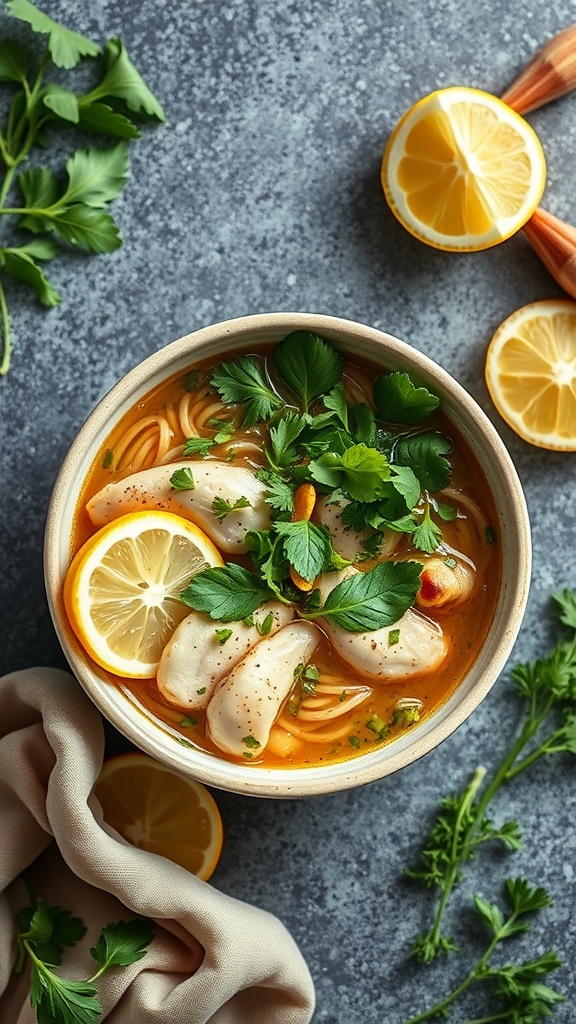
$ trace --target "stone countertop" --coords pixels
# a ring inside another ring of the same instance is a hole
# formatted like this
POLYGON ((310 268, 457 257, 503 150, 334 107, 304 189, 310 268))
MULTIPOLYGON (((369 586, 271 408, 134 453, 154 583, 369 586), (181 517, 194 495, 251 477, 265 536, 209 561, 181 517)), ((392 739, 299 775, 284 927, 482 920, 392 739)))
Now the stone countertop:
MULTIPOLYGON (((49 495, 60 463, 75 433, 100 397, 131 367, 165 343, 210 323, 247 313, 282 310, 330 313, 385 329, 432 357, 463 383, 490 417, 508 446, 525 488, 533 529, 534 571, 527 615, 510 663, 544 654, 554 641, 549 594, 576 583, 573 556, 576 457, 529 448, 506 427, 491 404, 482 376, 485 347, 498 324, 520 305, 561 294, 521 234, 486 252, 462 255, 428 249, 405 233, 386 208, 378 180, 384 143, 398 118, 414 101, 435 88, 461 83, 500 94, 539 46, 574 20, 574 4, 565 0, 478 3, 474 0, 283 2, 266 4, 257 0, 45 0, 44 7, 55 18, 98 41, 121 34, 129 53, 167 112, 167 126, 147 128, 133 148, 130 181, 113 208, 125 245, 109 256, 62 255, 49 268, 50 279, 64 297, 58 309, 42 310, 19 285, 8 283, 14 345, 12 370, 0 385, 1 449, 1 671, 37 664, 65 665, 46 607, 42 578, 42 536, 49 495)), ((403 867, 413 862, 440 796, 463 788, 477 764, 494 765, 513 735, 518 706, 505 674, 473 716, 437 750, 392 778, 334 796, 281 802, 216 793, 225 826, 225 847, 212 882, 220 889, 275 913, 291 929, 309 964, 318 993, 314 1024, 398 1024, 448 991, 481 944, 480 932, 470 923, 470 892, 498 899, 505 876, 523 874, 550 890, 555 906, 538 917, 532 936, 518 941, 519 956, 556 947, 566 964, 551 980, 567 996, 553 1020, 567 1024, 576 1011, 574 884, 576 841, 573 762, 565 755, 538 765, 502 792, 492 812, 498 821, 516 816, 524 831, 524 849, 513 855, 485 849, 455 898, 450 925, 466 953, 427 968, 414 966, 409 951, 430 907, 430 894, 402 877, 403 867)), ((549 167, 544 206, 562 218, 576 223, 573 182, 576 145, 576 97, 567 97, 529 116, 544 145, 549 167)), ((0 31, 24 39, 29 33, 3 14, 0 31)), ((109 728, 109 751, 124 749, 127 744, 109 728)), ((470 1001, 469 1017, 490 1012, 480 1001, 470 1001)), ((60 135, 63 161, 74 141, 60 135)))

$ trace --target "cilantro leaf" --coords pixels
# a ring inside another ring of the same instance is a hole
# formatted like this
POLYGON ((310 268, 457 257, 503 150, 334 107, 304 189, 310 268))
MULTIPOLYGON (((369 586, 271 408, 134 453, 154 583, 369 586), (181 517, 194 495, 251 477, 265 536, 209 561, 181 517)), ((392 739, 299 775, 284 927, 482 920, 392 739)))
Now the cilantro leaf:
POLYGON ((341 455, 330 452, 311 462, 308 467, 312 479, 333 488, 338 487, 345 493, 357 501, 369 502, 385 493, 384 483, 390 478, 390 468, 386 456, 374 449, 359 443, 349 448, 341 455))
POLYGON ((429 504, 425 509, 423 518, 412 534, 412 542, 415 547, 431 555, 437 549, 442 537, 442 532, 440 528, 431 518, 429 504))
POLYGON ((263 420, 269 419, 273 411, 282 407, 282 401, 271 389, 266 382, 259 362, 253 356, 241 356, 236 359, 220 364, 214 371, 211 378, 211 384, 217 390, 224 402, 232 404, 245 404, 245 409, 242 423, 247 427, 263 420))
POLYGON ((376 426, 374 412, 366 403, 359 402, 352 405, 349 410, 349 414, 353 424, 352 431, 355 440, 365 444, 370 447, 376 434, 376 426))
POLYGON ((176 491, 180 491, 195 490, 195 483, 192 471, 189 467, 184 467, 174 471, 170 477, 170 484, 172 489, 176 491))
POLYGON ((90 207, 101 209, 109 202, 117 198, 125 184, 129 169, 128 146, 126 142, 120 142, 114 146, 104 149, 77 150, 67 162, 68 183, 60 202, 66 204, 82 203, 90 207))
POLYGON ((301 520, 294 522, 275 522, 275 530, 283 540, 283 550, 286 558, 300 576, 307 581, 311 581, 330 565, 332 549, 329 533, 325 528, 307 520, 301 520))
POLYGON ((342 581, 331 591, 322 607, 303 616, 310 619, 323 618, 351 632, 373 631, 396 623, 412 605, 420 586, 421 564, 413 561, 382 562, 366 573, 360 573, 342 581))
POLYGON ((334 412, 342 424, 345 430, 349 430, 348 415, 348 407, 345 400, 344 387, 343 383, 339 382, 334 388, 322 397, 323 403, 327 409, 334 412))
POLYGON ((187 587, 180 595, 180 599, 187 605, 199 611, 207 612, 212 619, 226 622, 240 620, 252 614, 261 603, 272 598, 273 594, 264 580, 260 579, 253 573, 243 567, 233 563, 229 563, 224 567, 209 568, 198 573, 191 579, 187 587))
POLYGON ((44 13, 28 0, 8 0, 7 6, 9 14, 20 20, 28 23, 34 32, 49 35, 48 46, 53 62, 57 67, 68 69, 75 67, 83 56, 97 56, 101 51, 99 46, 83 36, 64 27, 44 13))
POLYGON ((394 464, 410 467, 419 481, 422 490, 427 490, 432 493, 439 491, 447 487, 450 481, 451 467, 449 462, 444 456, 453 450, 453 443, 449 438, 436 431, 427 431, 399 439, 394 448, 392 460, 394 464))
POLYGON ((22 281, 31 286, 35 291, 40 302, 47 307, 57 306, 61 301, 61 296, 52 286, 42 270, 32 257, 34 242, 29 245, 18 248, 0 250, 0 263, 9 275, 22 281))
POLYGON ((230 513, 245 508, 252 507, 250 501, 243 496, 239 497, 232 505, 229 501, 218 496, 215 496, 211 504, 211 508, 213 513, 218 520, 224 520, 230 513))
POLYGON ((308 423, 308 417, 299 415, 295 412, 289 412, 270 427, 270 451, 266 452, 268 461, 274 470, 278 470, 290 467, 297 460, 297 451, 293 444, 308 423))
POLYGON ((307 331, 295 331, 288 335, 279 343, 274 351, 274 362, 276 370, 283 381, 300 400, 304 412, 308 412, 310 406, 315 399, 331 390, 340 380, 343 360, 333 347, 315 333, 307 331))
POLYGON ((195 454, 200 454, 203 458, 207 455, 210 449, 215 443, 213 439, 198 437, 191 437, 186 440, 184 446, 183 454, 187 456, 195 454))
POLYGON ((162 122, 166 120, 162 107, 147 86, 130 59, 122 41, 118 38, 113 38, 108 41, 104 53, 106 64, 105 74, 99 85, 83 98, 88 103, 105 98, 115 98, 123 100, 127 107, 136 113, 145 114, 162 122))
POLYGON ((377 378, 374 384, 374 397, 376 404, 377 415, 385 421, 403 424, 419 424, 429 417, 439 405, 439 398, 424 387, 417 387, 406 372, 394 372, 377 378))
POLYGON ((259 469, 256 474, 257 478, 266 485, 267 490, 265 491, 264 501, 279 512, 292 512, 294 505, 292 487, 277 474, 264 469, 259 469))
POLYGON ((154 936, 154 930, 151 922, 144 919, 134 919, 128 922, 122 921, 107 925, 102 931, 95 946, 90 949, 90 954, 100 965, 102 972, 112 966, 127 966, 138 961, 146 955, 147 947, 152 941, 154 936))

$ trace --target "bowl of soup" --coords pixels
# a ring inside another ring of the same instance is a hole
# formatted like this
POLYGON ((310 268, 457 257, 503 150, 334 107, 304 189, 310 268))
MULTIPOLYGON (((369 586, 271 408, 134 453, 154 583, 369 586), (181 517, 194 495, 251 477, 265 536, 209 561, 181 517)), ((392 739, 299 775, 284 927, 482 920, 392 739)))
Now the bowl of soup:
POLYGON ((278 313, 249 316, 205 327, 165 346, 127 374, 95 408, 73 443, 57 478, 49 508, 45 540, 45 576, 51 614, 71 670, 105 717, 138 748, 209 786, 262 797, 297 797, 343 790, 390 775, 432 750, 469 717, 497 680, 517 635, 527 600, 531 560, 529 523, 521 485, 500 436, 471 396, 443 369, 404 342, 371 327, 325 315, 278 313))

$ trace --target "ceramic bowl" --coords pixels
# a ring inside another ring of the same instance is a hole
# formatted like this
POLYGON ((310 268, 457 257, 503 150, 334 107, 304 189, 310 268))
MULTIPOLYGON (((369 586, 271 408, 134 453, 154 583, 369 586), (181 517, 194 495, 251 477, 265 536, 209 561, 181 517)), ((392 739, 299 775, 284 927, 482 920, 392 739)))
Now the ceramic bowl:
POLYGON ((524 496, 515 468, 495 428, 469 394, 441 367, 402 341, 373 328, 331 316, 294 313, 276 313, 242 317, 197 330, 153 354, 125 376, 96 407, 73 442, 56 481, 50 505, 45 536, 45 580, 52 617, 70 667, 85 690, 103 714, 128 740, 160 761, 212 787, 255 796, 290 798, 333 792, 363 785, 398 771, 434 749, 470 716, 491 688, 505 664, 519 630, 527 600, 531 562, 530 531, 524 496), (502 574, 494 615, 485 642, 476 660, 451 697, 415 727, 388 744, 344 762, 319 767, 270 769, 232 763, 177 743, 162 723, 151 719, 89 659, 77 641, 67 621, 62 598, 63 581, 69 564, 72 525, 81 487, 97 453, 117 420, 162 379, 190 367, 197 359, 225 356, 230 352, 253 349, 255 342, 276 342, 295 329, 312 329, 349 356, 366 358, 388 370, 412 371, 441 398, 442 408, 475 453, 492 490, 502 548, 502 574))

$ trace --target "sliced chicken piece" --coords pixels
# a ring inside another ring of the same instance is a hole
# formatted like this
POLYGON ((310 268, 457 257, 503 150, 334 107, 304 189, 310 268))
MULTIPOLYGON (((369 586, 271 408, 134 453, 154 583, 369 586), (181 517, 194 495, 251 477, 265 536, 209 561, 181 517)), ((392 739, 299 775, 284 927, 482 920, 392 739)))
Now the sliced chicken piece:
POLYGON ((162 654, 157 675, 157 687, 168 702, 184 709, 205 709, 216 686, 262 638, 262 629, 266 630, 266 635, 271 636, 294 619, 294 608, 278 601, 271 601, 263 604, 252 614, 254 625, 249 625, 244 621, 217 623, 205 613, 194 611, 179 624, 162 654), (226 628, 231 630, 230 636, 226 636, 226 628))
POLYGON ((465 602, 471 597, 475 586, 476 573, 473 567, 468 563, 452 557, 441 558, 436 556, 426 560, 421 576, 421 588, 416 599, 417 607, 425 609, 439 608, 449 605, 457 605, 465 602))
MULTIPOLYGON (((357 561, 360 554, 365 557, 366 551, 362 544, 372 536, 373 531, 369 529, 359 532, 344 524, 341 515, 343 508, 350 503, 345 499, 334 502, 330 500, 330 496, 319 496, 315 504, 314 518, 322 525, 326 526, 330 531, 333 549, 343 558, 350 561, 357 561)), ((382 540, 377 557, 386 558, 394 551, 399 539, 400 535, 391 530, 386 530, 381 533, 382 540)))
MULTIPOLYGON (((320 621, 338 655, 353 668, 356 674, 368 679, 385 682, 400 680, 416 675, 427 674, 437 669, 447 656, 450 644, 437 623, 415 610, 409 608, 400 619, 390 626, 364 633, 351 633, 332 623, 328 619, 320 621)), ((326 574, 320 577, 317 583, 323 602, 338 583, 359 573, 354 567, 348 567, 340 573, 326 574)))
POLYGON ((160 509, 170 511, 187 518, 203 529, 217 547, 226 552, 243 553, 247 550, 245 539, 247 531, 268 529, 270 525, 270 510, 264 499, 266 488, 249 469, 214 460, 198 460, 173 463, 144 470, 107 485, 89 500, 86 509, 93 524, 100 526, 129 512, 148 509, 160 509), (223 498, 232 506, 243 497, 251 504, 227 514, 224 519, 218 519, 211 507, 215 497, 223 498), (186 490, 175 490, 170 482, 173 473, 185 469, 191 471, 194 487, 186 490))
POLYGON ((321 638, 321 631, 312 623, 299 621, 285 626, 269 639, 262 639, 217 687, 206 709, 209 733, 214 743, 225 752, 248 759, 258 756, 266 747, 272 726, 293 686, 297 665, 308 663, 321 638))

